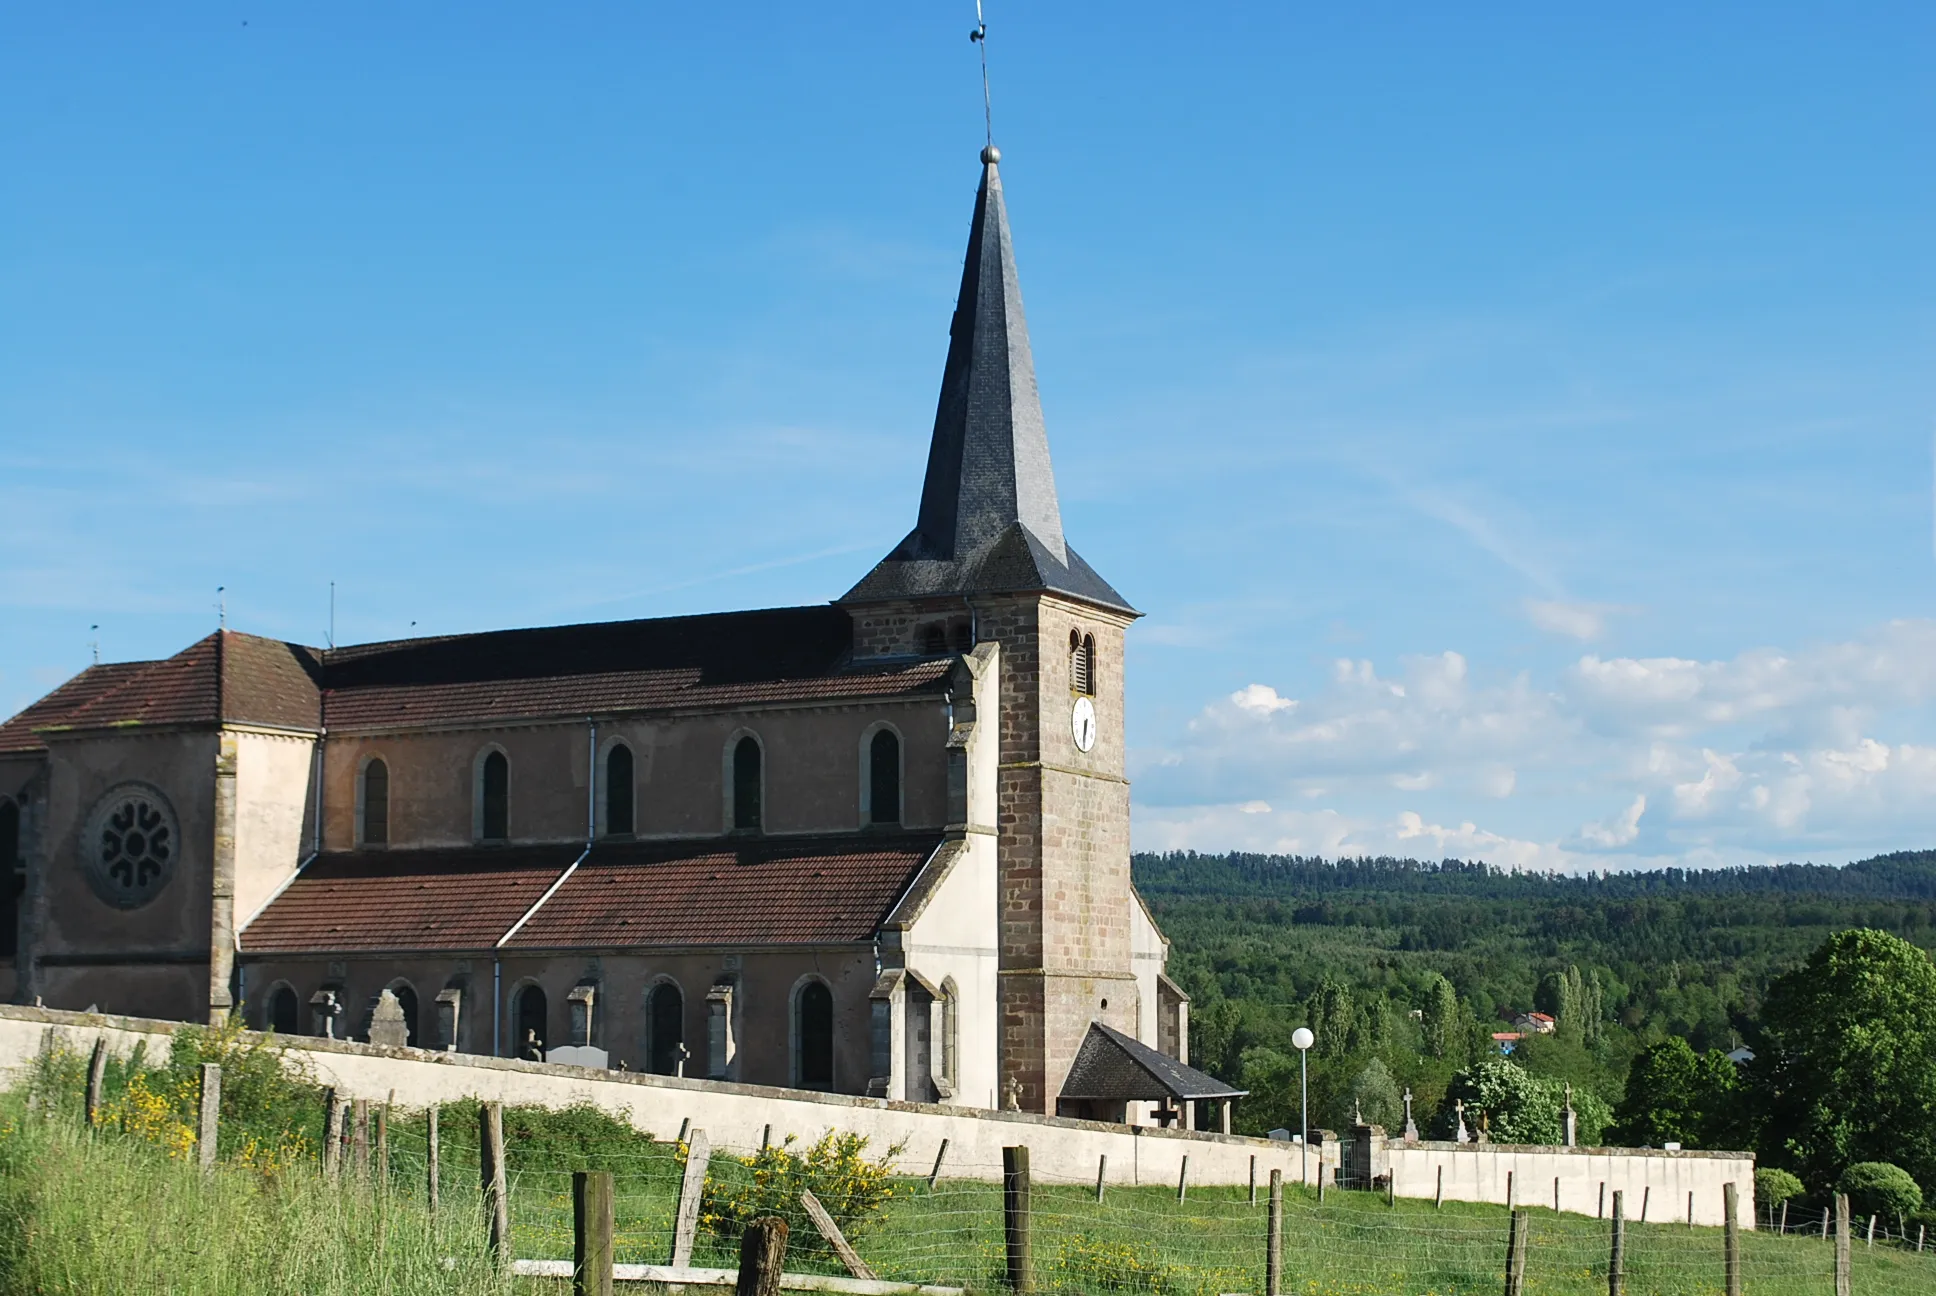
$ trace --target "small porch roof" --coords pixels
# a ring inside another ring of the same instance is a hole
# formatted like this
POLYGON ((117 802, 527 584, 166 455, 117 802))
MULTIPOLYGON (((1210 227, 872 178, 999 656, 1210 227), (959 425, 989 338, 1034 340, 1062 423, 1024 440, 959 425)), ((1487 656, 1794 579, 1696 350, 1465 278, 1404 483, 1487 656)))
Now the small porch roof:
POLYGON ((1078 1100, 1135 1101, 1158 1100, 1228 1100, 1248 1094, 1162 1053, 1121 1032, 1099 1022, 1092 1022, 1063 1086, 1060 1098, 1078 1100))

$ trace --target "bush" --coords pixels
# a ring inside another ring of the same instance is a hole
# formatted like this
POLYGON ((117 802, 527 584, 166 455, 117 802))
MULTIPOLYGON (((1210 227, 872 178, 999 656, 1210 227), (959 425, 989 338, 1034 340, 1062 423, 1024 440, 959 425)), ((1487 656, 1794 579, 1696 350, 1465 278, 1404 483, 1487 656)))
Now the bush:
POLYGON ((1878 1214, 1889 1220, 1906 1217, 1920 1210, 1923 1200, 1920 1188, 1905 1170, 1887 1162, 1861 1162, 1850 1165, 1837 1181, 1837 1191, 1849 1196, 1852 1211, 1857 1215, 1878 1214))
POLYGON ((1147 1292, 1155 1296, 1170 1296, 1186 1289, 1180 1276, 1154 1252, 1125 1243, 1108 1242, 1077 1235, 1063 1239, 1050 1267, 1049 1285, 1052 1289, 1082 1292, 1147 1292))
POLYGON ((1800 1196, 1805 1188, 1798 1177, 1788 1171, 1774 1168, 1758 1168, 1754 1173, 1755 1198, 1758 1208, 1777 1208, 1784 1202, 1800 1196))
POLYGON ((803 1153, 794 1151, 795 1136, 744 1158, 714 1158, 713 1166, 738 1166, 751 1174, 707 1175, 701 1207, 701 1224, 720 1238, 733 1242, 754 1218, 778 1214, 788 1222, 791 1248, 819 1254, 831 1254, 801 1203, 802 1191, 811 1191, 851 1243, 876 1222, 893 1194, 890 1163, 903 1147, 897 1144, 873 1161, 862 1156, 869 1140, 864 1136, 830 1130, 803 1153))

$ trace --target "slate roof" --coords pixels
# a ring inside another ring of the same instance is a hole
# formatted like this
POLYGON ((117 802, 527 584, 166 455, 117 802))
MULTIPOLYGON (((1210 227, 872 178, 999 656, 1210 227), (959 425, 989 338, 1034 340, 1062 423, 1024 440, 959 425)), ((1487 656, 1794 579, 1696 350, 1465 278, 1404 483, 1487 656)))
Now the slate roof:
POLYGON ((868 941, 941 843, 939 834, 869 833, 819 837, 599 843, 588 853, 574 845, 373 851, 328 854, 317 859, 246 927, 240 943, 246 953, 349 953, 422 950, 491 950, 582 854, 582 863, 503 948, 522 951, 591 948, 836 944, 868 941))
POLYGON ((0 727, 0 754, 44 750, 36 730, 230 721, 314 731, 326 722, 335 731, 655 710, 938 693, 946 687, 950 659, 854 666, 851 661, 852 618, 838 606, 820 606, 515 630, 399 641, 321 650, 229 631, 219 631, 166 660, 93 666, 0 727))
POLYGON ((1092 1022, 1062 1087, 1060 1098, 1116 1101, 1222 1099, 1247 1096, 1248 1091, 1236 1089, 1099 1022, 1092 1022))
POLYGON ((1066 545, 996 156, 986 152, 939 398, 916 528, 841 600, 847 603, 978 592, 1053 591, 1129 612, 1128 602, 1066 545))

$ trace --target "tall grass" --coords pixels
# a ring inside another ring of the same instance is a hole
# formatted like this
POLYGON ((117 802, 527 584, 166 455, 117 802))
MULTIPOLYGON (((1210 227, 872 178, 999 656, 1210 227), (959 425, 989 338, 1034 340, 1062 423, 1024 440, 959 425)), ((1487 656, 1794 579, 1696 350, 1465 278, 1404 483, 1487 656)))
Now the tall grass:
POLYGON ((17 1094, 0 1098, 0 1290, 9 1293, 279 1293, 332 1296, 380 1292, 453 1294, 501 1292, 473 1216, 432 1220, 421 1204, 369 1187, 326 1183, 307 1165, 272 1173, 229 1162, 204 1175, 194 1158, 177 1157, 147 1139, 103 1131, 91 1138, 76 1124, 53 1115, 29 1113, 17 1094))

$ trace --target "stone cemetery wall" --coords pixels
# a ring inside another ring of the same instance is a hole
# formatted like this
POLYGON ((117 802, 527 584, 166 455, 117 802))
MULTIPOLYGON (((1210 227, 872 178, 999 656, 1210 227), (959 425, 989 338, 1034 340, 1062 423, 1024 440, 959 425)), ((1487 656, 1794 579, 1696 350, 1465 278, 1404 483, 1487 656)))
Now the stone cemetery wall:
MULTIPOLYGON (((946 1139, 940 1176, 985 1176, 1008 1145, 1027 1144, 1037 1179, 1093 1182, 1100 1167, 1113 1185, 1226 1185, 1265 1184, 1273 1168, 1294 1183, 1307 1163, 1298 1144, 1204 1132, 1138 1128, 1012 1112, 985 1111, 302 1037, 283 1037, 290 1056, 346 1098, 387 1099, 411 1109, 467 1099, 556 1108, 588 1103, 666 1141, 688 1126, 706 1130, 715 1147, 757 1147, 790 1134, 811 1140, 830 1128, 866 1134, 875 1148, 902 1143, 901 1171, 927 1175, 946 1139)), ((1723 1183, 1737 1182, 1745 1220, 1752 1220, 1752 1158, 1746 1154, 1460 1145, 1382 1140, 1374 1159, 1402 1197, 1504 1203, 1511 1174, 1514 1204, 1551 1206, 1557 1177, 1563 1210, 1595 1213, 1601 1188, 1625 1191, 1628 1216, 1636 1219, 1645 1196, 1651 1221, 1686 1220, 1688 1192, 1694 1192, 1694 1222, 1720 1224, 1723 1183)), ((112 1054, 125 1057, 141 1042, 157 1057, 180 1023, 0 1005, 0 1072, 15 1074, 51 1045, 85 1055, 104 1037, 112 1054)), ((1340 1144, 1328 1140, 1310 1151, 1307 1179, 1333 1181, 1340 1164, 1340 1144)))

